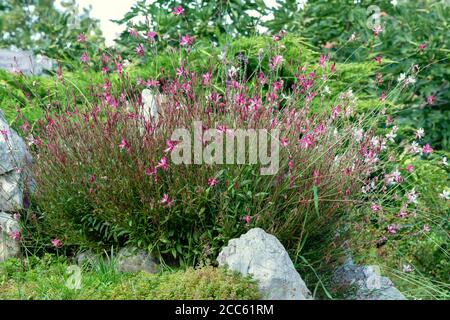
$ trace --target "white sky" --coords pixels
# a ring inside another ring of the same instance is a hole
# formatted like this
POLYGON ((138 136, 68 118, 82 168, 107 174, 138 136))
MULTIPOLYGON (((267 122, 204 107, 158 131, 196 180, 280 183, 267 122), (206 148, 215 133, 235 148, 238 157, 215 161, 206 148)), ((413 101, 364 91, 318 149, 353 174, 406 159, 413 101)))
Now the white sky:
MULTIPOLYGON (((137 0, 75 0, 80 6, 81 8, 85 7, 92 6, 91 16, 100 20, 100 26, 105 37, 107 45, 112 45, 114 40, 123 30, 125 26, 120 26, 110 21, 110 19, 121 19, 129 10, 135 2, 137 0)), ((265 0, 266 4, 270 6, 274 6, 275 0, 265 0)), ((61 0, 57 0, 57 4, 61 2, 61 0)))

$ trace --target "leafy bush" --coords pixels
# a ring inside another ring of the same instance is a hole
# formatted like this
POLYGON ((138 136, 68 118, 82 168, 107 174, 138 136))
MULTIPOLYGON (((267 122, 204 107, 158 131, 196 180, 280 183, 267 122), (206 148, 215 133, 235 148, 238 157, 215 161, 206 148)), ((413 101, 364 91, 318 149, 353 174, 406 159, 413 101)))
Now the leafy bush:
MULTIPOLYGON (((108 298, 113 299, 141 299, 172 300, 176 299, 185 300, 234 300, 249 299, 254 300, 260 298, 256 283, 248 277, 244 278, 237 273, 233 273, 224 269, 211 267, 204 267, 197 269, 189 268, 185 271, 178 271, 174 273, 166 273, 160 276, 155 276, 142 273, 136 277, 131 278, 126 282, 121 284, 112 290, 108 298)), ((103 295, 96 295, 92 298, 104 299, 106 297, 103 295)))
MULTIPOLYGON (((449 67, 450 39, 447 35, 450 18, 450 6, 444 1, 391 1, 387 0, 369 1, 308 0, 302 9, 298 2, 276 1, 280 4, 274 11, 274 18, 265 24, 273 34, 283 29, 291 33, 299 33, 314 45, 322 47, 325 52, 332 52, 337 61, 366 61, 367 57, 372 58, 378 57, 387 62, 383 69, 383 79, 395 79, 415 64, 418 69, 415 92, 404 96, 398 102, 404 109, 398 113, 401 123, 422 127, 429 133, 427 139, 435 148, 448 150, 450 141, 449 130, 450 91, 449 86, 450 78, 449 67), (374 39, 371 24, 375 25, 377 14, 383 30, 374 39)), ((380 86, 386 90, 390 88, 391 82, 385 80, 380 86)))

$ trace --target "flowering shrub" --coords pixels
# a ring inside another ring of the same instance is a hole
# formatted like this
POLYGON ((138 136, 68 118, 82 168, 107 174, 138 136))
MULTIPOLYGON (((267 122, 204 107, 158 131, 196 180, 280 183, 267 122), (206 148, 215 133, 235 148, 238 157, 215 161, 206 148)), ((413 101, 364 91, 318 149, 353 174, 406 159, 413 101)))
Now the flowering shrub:
POLYGON ((121 244, 129 243, 148 248, 164 257, 169 254, 185 263, 193 263, 214 257, 227 240, 240 234, 250 227, 259 226, 276 235, 296 255, 302 247, 316 247, 329 231, 334 231, 341 215, 357 198, 364 181, 374 168, 381 145, 372 144, 372 132, 363 127, 368 122, 354 116, 355 98, 350 89, 334 101, 326 101, 325 85, 335 71, 333 64, 322 57, 316 66, 300 67, 292 86, 284 89, 284 80, 278 74, 283 61, 282 55, 274 54, 268 61, 269 69, 249 79, 232 61, 225 67, 207 66, 201 74, 190 70, 188 49, 186 55, 176 68, 177 76, 139 82, 138 86, 131 83, 124 72, 114 85, 107 74, 103 83, 92 85, 90 105, 57 115, 49 114, 38 124, 33 142, 36 160, 35 174, 39 189, 36 195, 37 204, 42 212, 40 225, 48 235, 61 240, 63 245, 121 244), (170 160, 171 153, 178 141, 171 141, 171 133, 178 128, 192 128, 194 121, 202 121, 203 125, 229 135, 231 129, 279 129, 280 167, 276 175, 260 175, 261 164, 174 165, 170 160), (146 116, 140 92, 144 86, 155 91, 159 121, 146 116), (320 105, 321 112, 311 112, 312 104, 320 105))

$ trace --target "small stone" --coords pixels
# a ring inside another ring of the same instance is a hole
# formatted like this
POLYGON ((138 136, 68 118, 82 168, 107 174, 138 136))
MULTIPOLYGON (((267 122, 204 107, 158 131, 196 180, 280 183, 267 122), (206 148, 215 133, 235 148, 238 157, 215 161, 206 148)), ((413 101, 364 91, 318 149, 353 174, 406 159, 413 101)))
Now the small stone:
POLYGON ((153 274, 158 272, 158 266, 155 259, 151 255, 147 254, 144 250, 140 250, 136 248, 130 247, 125 247, 120 250, 117 256, 117 265, 118 271, 123 272, 138 272, 142 271, 148 273, 153 274))

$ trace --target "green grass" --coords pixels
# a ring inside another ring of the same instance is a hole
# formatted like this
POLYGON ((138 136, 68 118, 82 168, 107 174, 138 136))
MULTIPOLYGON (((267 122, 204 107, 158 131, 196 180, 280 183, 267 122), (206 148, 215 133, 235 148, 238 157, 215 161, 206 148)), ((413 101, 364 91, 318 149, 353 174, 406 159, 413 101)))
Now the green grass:
POLYGON ((198 299, 203 300, 230 299, 234 300, 247 299, 259 299, 256 282, 221 268, 207 267, 174 271, 164 271, 159 274, 131 273, 120 273, 116 271, 114 259, 104 259, 89 266, 85 264, 81 269, 81 285, 79 289, 71 289, 71 278, 75 274, 70 271, 69 267, 73 266, 67 258, 47 254, 41 258, 33 257, 21 260, 13 259, 0 264, 0 299, 41 300, 107 300, 111 299, 132 300, 164 300, 181 299, 185 300, 198 299))

